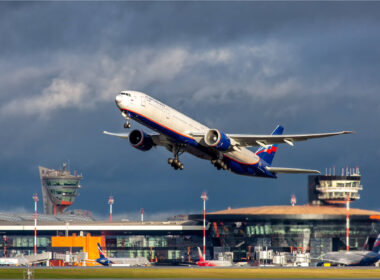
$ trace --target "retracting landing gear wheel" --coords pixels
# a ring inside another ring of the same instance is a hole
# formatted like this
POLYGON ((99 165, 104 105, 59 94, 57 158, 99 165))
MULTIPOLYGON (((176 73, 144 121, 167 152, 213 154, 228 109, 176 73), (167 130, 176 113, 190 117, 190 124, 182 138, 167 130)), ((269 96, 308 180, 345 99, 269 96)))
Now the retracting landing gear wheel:
POLYGON ((171 147, 172 149, 173 154, 174 158, 169 158, 168 160, 168 164, 172 166, 175 170, 179 170, 178 169, 182 170, 184 169, 184 165, 179 161, 179 155, 185 152, 187 144, 183 143, 178 143, 176 144, 175 144, 171 147))
POLYGON ((211 163, 219 170, 223 169, 224 170, 228 170, 228 167, 226 163, 221 159, 215 160, 216 159, 212 160, 211 159, 211 163))
POLYGON ((178 169, 182 170, 184 169, 184 165, 177 159, 169 158, 168 160, 168 164, 172 166, 175 170, 179 170, 178 169))
POLYGON ((131 127, 131 124, 129 122, 125 122, 127 123, 124 123, 124 128, 126 129, 131 127))

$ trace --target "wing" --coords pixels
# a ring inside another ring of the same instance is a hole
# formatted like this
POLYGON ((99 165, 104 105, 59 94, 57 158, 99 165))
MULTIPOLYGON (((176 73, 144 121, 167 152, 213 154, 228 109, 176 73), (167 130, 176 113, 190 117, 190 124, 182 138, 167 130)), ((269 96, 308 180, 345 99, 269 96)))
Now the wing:
POLYGON ((351 131, 343 131, 339 132, 326 133, 314 134, 297 134, 291 135, 293 134, 285 135, 257 135, 235 134, 227 134, 228 137, 232 139, 240 146, 250 147, 251 146, 262 146, 275 144, 286 143, 292 146, 295 145, 292 143, 299 141, 305 141, 309 139, 321 138, 333 136, 354 133, 351 131))
MULTIPOLYGON (((165 135, 155 133, 153 134, 149 134, 151 137, 155 146, 162 146, 166 147, 172 143, 164 136, 165 135)), ((114 136, 125 139, 128 139, 129 137, 129 133, 114 133, 106 131, 103 131, 104 134, 114 136)))
POLYGON ((266 167, 267 170, 273 173, 289 173, 293 174, 304 173, 312 173, 319 174, 321 173, 317 170, 305 169, 293 168, 275 167, 268 167, 270 166, 266 167))

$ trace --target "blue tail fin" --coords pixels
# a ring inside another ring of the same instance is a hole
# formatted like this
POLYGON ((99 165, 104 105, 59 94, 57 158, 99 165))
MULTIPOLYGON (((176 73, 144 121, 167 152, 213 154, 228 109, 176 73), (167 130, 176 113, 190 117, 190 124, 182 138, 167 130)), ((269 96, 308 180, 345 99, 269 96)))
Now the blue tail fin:
MULTIPOLYGON (((271 165, 278 145, 276 144, 272 144, 274 145, 268 145, 265 149, 264 147, 260 147, 256 152, 256 156, 257 155, 269 165, 271 165)), ((274 131, 273 130, 272 135, 281 135, 283 132, 284 128, 280 125, 278 125, 274 131)))
POLYGON ((98 246, 99 258, 95 260, 100 264, 106 266, 108 266, 114 263, 108 259, 103 252, 99 243, 97 243, 98 246))
POLYGON ((97 243, 98 247, 99 257, 102 258, 106 258, 103 252, 99 243, 97 243))
POLYGON ((376 253, 379 253, 380 245, 380 234, 379 234, 375 242, 374 241, 374 245, 372 251, 376 253))

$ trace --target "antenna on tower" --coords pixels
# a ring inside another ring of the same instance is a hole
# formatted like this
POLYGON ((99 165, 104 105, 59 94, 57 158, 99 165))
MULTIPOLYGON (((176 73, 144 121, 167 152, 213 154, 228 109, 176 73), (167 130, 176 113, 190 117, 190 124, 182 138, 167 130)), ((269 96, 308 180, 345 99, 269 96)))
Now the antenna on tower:
POLYGON ((294 206, 295 206, 296 202, 296 197, 294 193, 291 197, 291 205, 294 206))

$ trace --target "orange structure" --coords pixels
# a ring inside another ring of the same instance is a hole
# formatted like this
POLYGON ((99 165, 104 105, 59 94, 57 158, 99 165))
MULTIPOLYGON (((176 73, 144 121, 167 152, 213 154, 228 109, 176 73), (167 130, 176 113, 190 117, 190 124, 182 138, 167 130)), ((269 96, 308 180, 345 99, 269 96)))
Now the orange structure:
MULTIPOLYGON (((105 236, 91 236, 89 233, 85 236, 76 236, 76 233, 71 236, 53 236, 51 239, 51 246, 54 247, 70 247, 68 248, 78 247, 82 248, 83 252, 88 252, 88 259, 93 260, 99 258, 98 248, 97 247, 97 242, 103 247, 105 247, 105 236)), ((94 266, 99 264, 93 262, 87 262, 87 266, 94 266)))

